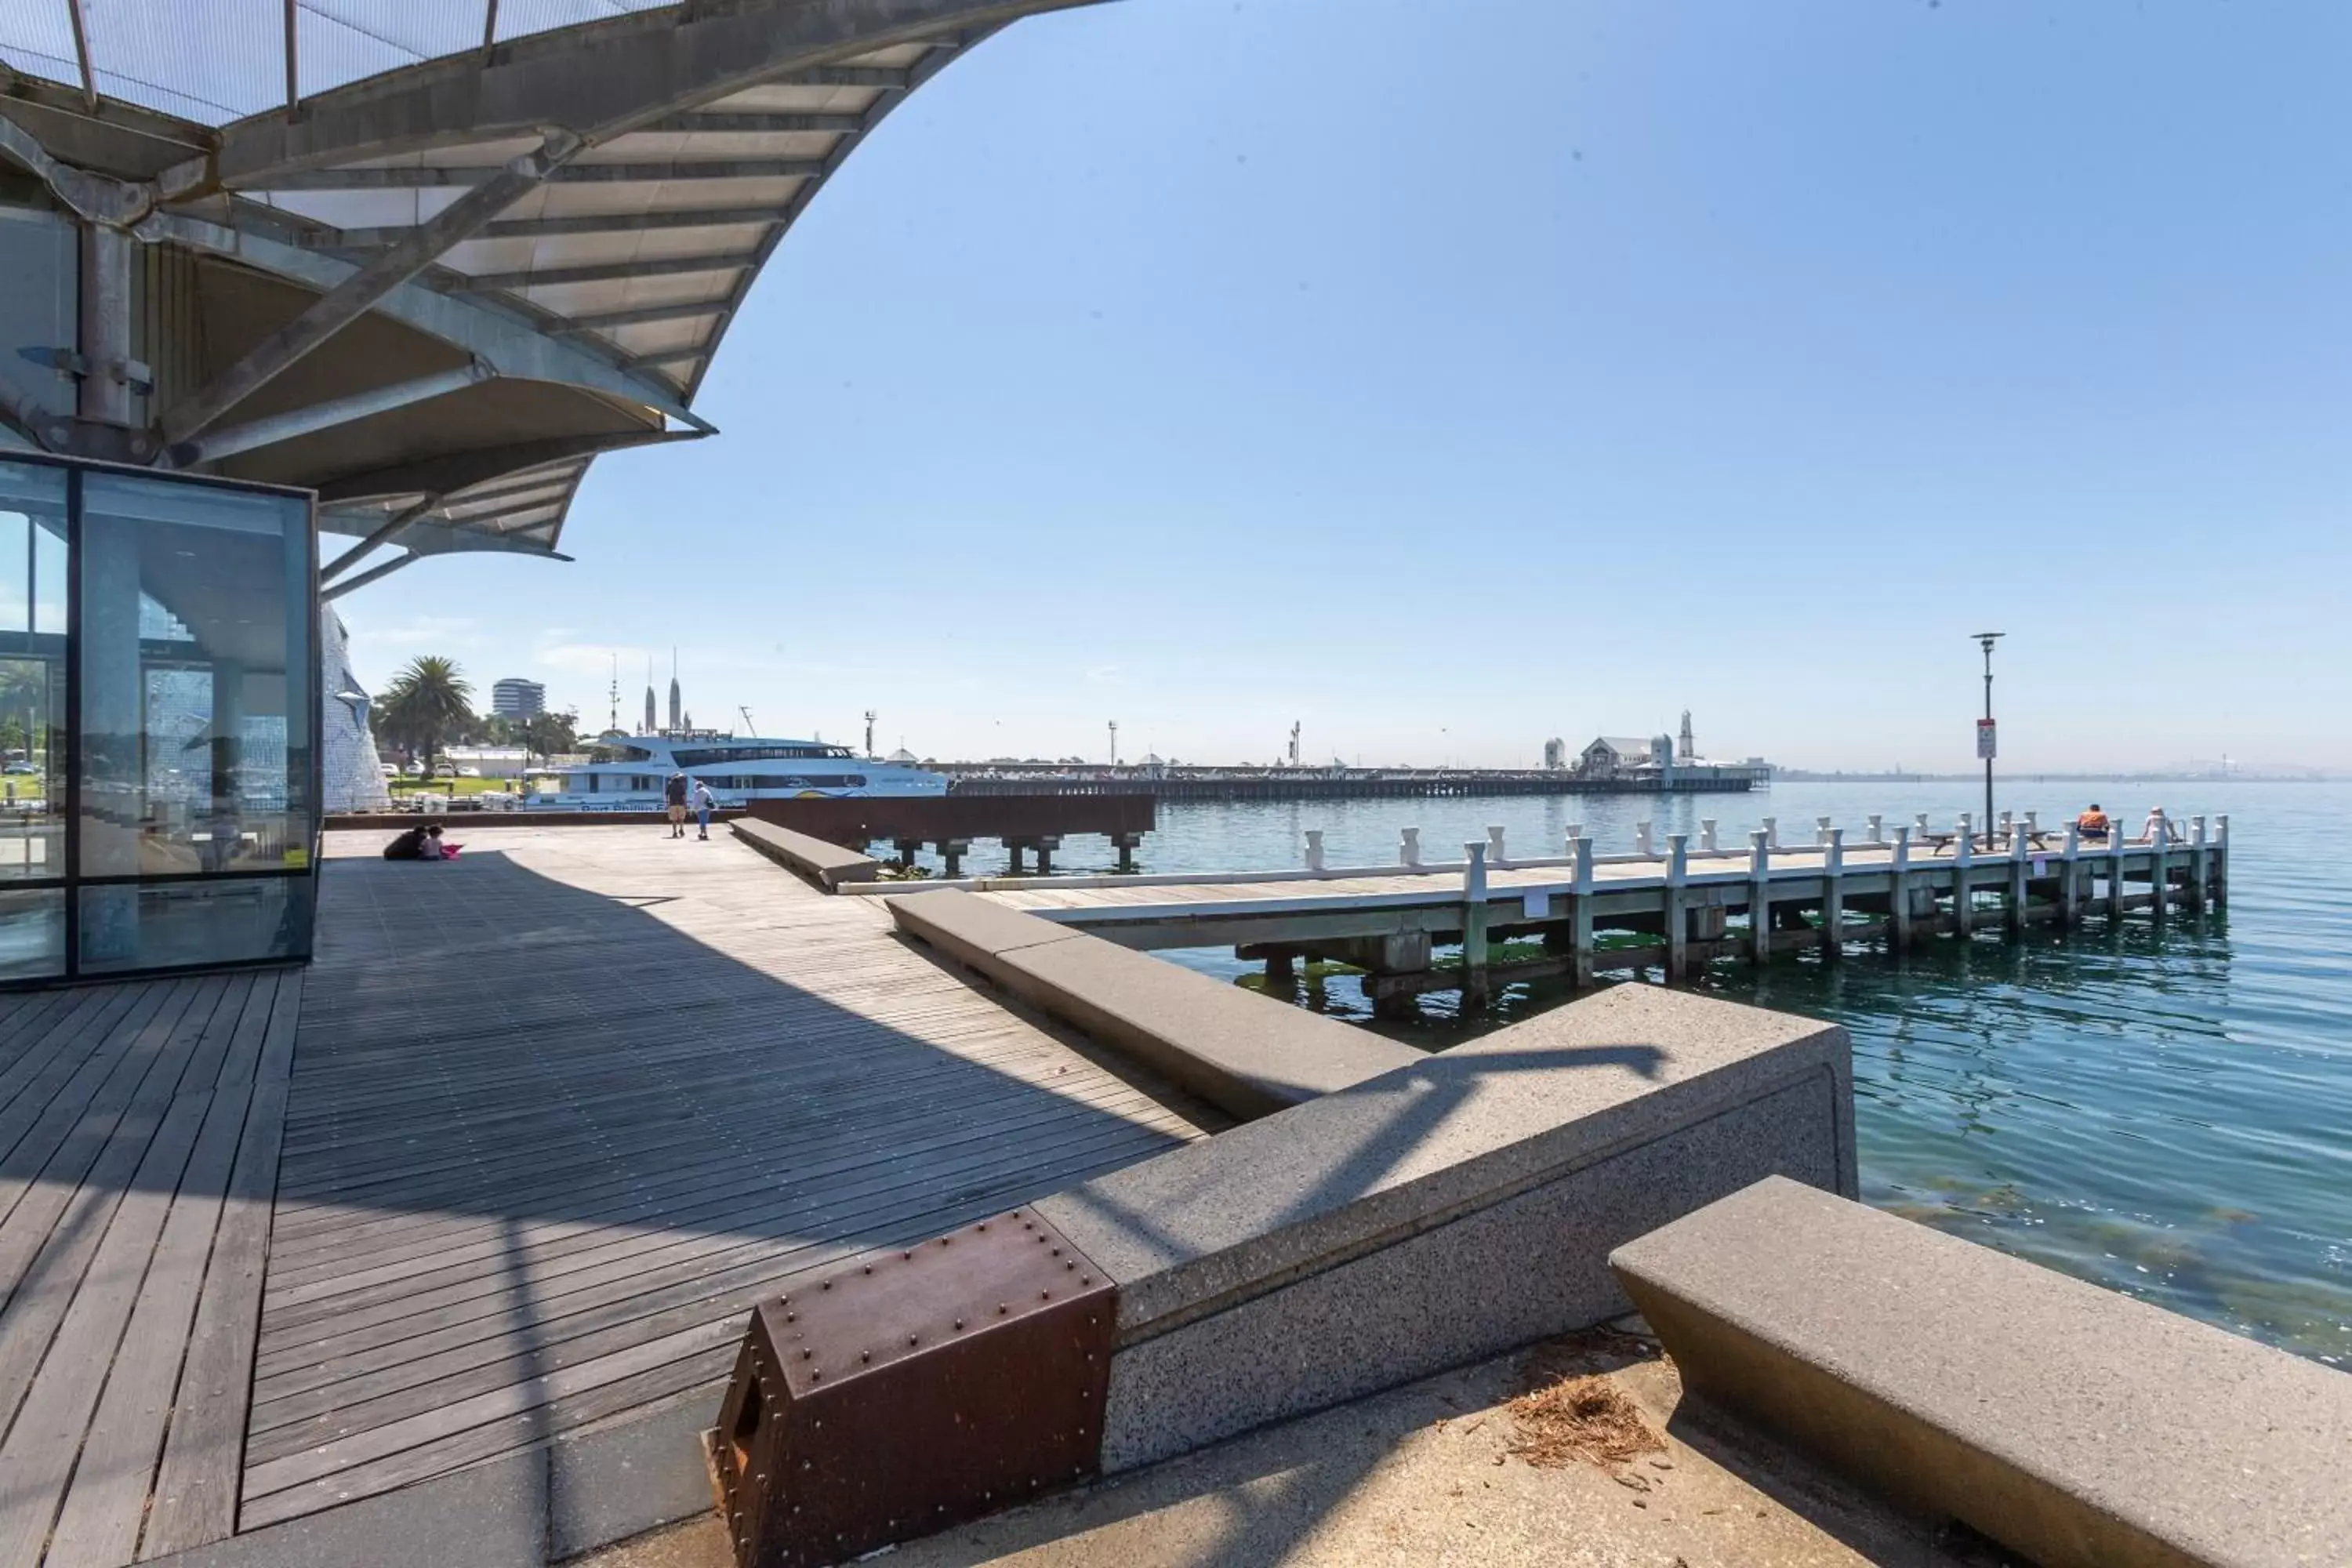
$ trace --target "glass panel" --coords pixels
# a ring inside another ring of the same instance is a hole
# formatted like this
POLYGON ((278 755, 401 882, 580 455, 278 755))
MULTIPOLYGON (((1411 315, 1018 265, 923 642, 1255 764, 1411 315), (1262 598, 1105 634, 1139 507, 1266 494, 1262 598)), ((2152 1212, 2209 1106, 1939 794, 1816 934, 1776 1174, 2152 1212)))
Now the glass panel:
POLYGON ((64 967, 65 890, 0 890, 0 983, 53 977, 62 974, 64 967))
MULTIPOLYGON (((306 865, 311 840, 312 651, 310 626, 308 507, 300 499, 92 472, 84 478, 79 549, 81 779, 79 872, 91 878, 224 873, 306 865)), ((82 966, 90 971, 255 956, 249 941, 224 929, 222 951, 195 951, 172 937, 165 958, 149 952, 150 895, 119 888, 84 890, 78 917, 82 966)), ((194 890, 175 889, 154 909, 203 909, 194 890)), ((186 928, 190 943, 201 937, 202 920, 186 928)))
POLYGON ((80 971, 85 975, 123 971, 216 964, 262 959, 307 957, 312 882, 307 876, 262 879, 208 879, 138 886, 79 889, 80 971))
POLYGON ((64 877, 65 631, 67 584, 66 473, 60 468, 0 461, 0 884, 64 877))

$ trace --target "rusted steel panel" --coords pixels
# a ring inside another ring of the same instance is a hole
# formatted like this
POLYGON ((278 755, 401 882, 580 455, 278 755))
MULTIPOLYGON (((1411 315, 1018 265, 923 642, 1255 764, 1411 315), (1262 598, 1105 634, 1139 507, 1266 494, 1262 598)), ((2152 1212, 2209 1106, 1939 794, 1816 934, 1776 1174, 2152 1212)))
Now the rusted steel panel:
POLYGON ((1117 1292, 1104 1274, 1032 1210, 1021 1209, 835 1274, 756 1308, 717 1429, 714 1456, 727 1521, 741 1568, 815 1568, 975 1518, 1097 1472, 1117 1292))
POLYGON ((950 795, 932 797, 760 799, 746 803, 754 817, 833 842, 857 847, 880 840, 1025 839, 1058 836, 1117 835, 1151 831, 1156 825, 1156 803, 1149 795, 950 795))

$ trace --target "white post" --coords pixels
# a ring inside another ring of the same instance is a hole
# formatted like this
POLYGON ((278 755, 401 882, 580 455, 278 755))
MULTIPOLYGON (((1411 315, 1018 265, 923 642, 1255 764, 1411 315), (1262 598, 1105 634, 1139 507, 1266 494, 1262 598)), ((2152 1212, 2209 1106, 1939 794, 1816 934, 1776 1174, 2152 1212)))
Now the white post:
POLYGON ((1683 892, 1686 878, 1688 836, 1682 833, 1668 834, 1663 903, 1667 946, 1666 973, 1669 981, 1683 979, 1686 974, 1689 921, 1683 892))
POLYGON ((1318 829, 1307 829, 1303 833, 1306 840, 1305 863, 1309 871, 1319 872, 1325 868, 1325 851, 1323 843, 1324 832, 1318 829))
POLYGON ((1465 843, 1465 861, 1464 871, 1464 896, 1465 902, 1483 906, 1487 891, 1486 844, 1477 841, 1465 843))
POLYGON ((1958 819, 1954 859, 1953 904, 1956 931, 1964 936, 1970 932, 1973 923, 1973 894, 1969 873, 1973 856, 1973 819, 1969 814, 1962 813, 1958 819))
POLYGON ((1880 814, 1874 814, 1868 816, 1869 844, 1874 847, 1884 846, 1886 841, 1884 835, 1884 816, 1880 814))
POLYGON ((1769 892, 1771 834, 1763 828, 1749 833, 1750 858, 1748 903, 1750 957, 1758 964, 1768 963, 1770 958, 1771 925, 1769 892))
POLYGON ((1780 847, 1777 816, 1768 816, 1761 819, 1761 827, 1765 835, 1768 847, 1776 850, 1780 847))
POLYGON ((1402 867, 1417 868, 1423 863, 1418 827, 1408 826, 1401 829, 1400 862, 1402 867))
POLYGON ((2080 902, 2080 837, 2078 825, 2071 820, 2064 829, 2059 893, 2059 919, 2062 926, 2070 927, 2078 922, 2080 902))
POLYGON ((1823 829, 1823 890, 1821 924, 1821 945, 1824 958, 1841 958, 1843 950, 1843 828, 1828 827, 1823 829))
POLYGON ((1636 853, 1646 858, 1654 855, 1653 840, 1653 824, 1646 819, 1636 824, 1636 853))
POLYGON ((1824 871, 1827 876, 1836 877, 1842 874, 1843 868, 1843 829, 1832 827, 1824 830, 1824 871))
POLYGON ((1507 864, 1506 843, 1507 828, 1503 826, 1489 825, 1486 829, 1488 837, 1490 863, 1496 867, 1502 867, 1507 864))
POLYGON ((1583 825, 1580 823, 1571 823, 1567 826, 1565 836, 1566 851, 1572 858, 1575 853, 1575 844, 1584 834, 1583 825))
POLYGON ((1668 886, 1681 886, 1686 881, 1688 835, 1677 833, 1668 835, 1665 876, 1668 886))
POLYGON ((2011 837, 2013 832, 2013 814, 2008 810, 2004 810, 2000 813, 1999 823, 1999 833, 2000 837, 2004 839, 2011 837))
POLYGON ((1703 853, 1713 853, 1718 850, 1717 831, 1717 820, 1713 818, 1701 819, 1701 838, 1700 847, 1703 853))
POLYGON ((1898 952, 1906 949, 1912 941, 1911 888, 1908 874, 1911 827, 1899 824, 1895 828, 1890 861, 1890 931, 1892 944, 1898 952))
POLYGON ((2038 810, 2029 810, 2024 815, 2026 828, 2029 835, 2036 834, 2040 831, 2038 824, 2038 810))
POLYGON ((1915 814, 1914 831, 1924 836, 1929 831, 1929 818, 1926 812, 1915 814))
POLYGON ((1828 816, 1819 816, 1816 819, 1816 830, 1815 847, 1827 846, 1832 827, 1832 818, 1828 816))
POLYGON ((2214 818, 2214 832, 2211 843, 2218 847, 2227 846, 2231 818, 2229 814, 2219 814, 2214 818))
POLYGON ((1579 832, 1570 837, 1569 843, 1574 892, 1580 898, 1591 894, 1593 885, 1593 840, 1579 832))
POLYGON ((1895 828, 1891 864, 1894 869, 1899 871, 1908 869, 1911 827, 1898 825, 1895 828))
POLYGON ((2206 904, 2210 875, 2209 842, 2207 816, 2200 813, 2191 818, 2190 842, 2191 846, 2190 878, 2192 907, 2201 910, 2206 904))

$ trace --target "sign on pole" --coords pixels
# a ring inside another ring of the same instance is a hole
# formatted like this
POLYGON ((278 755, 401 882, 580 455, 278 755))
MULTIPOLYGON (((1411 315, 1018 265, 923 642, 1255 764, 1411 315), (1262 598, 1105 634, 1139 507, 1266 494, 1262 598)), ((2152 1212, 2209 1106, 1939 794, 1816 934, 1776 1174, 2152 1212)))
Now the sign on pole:
POLYGON ((1982 719, 1977 721, 1977 756, 1982 760, 1993 760, 1997 754, 1995 720, 1982 719))

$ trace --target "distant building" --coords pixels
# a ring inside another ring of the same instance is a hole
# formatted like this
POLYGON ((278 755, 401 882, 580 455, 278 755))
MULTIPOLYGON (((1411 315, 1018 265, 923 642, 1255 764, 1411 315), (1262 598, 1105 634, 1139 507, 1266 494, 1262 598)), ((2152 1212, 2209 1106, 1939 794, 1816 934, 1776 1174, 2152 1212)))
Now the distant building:
POLYGON ((1657 764, 1656 738, 1602 736, 1595 739, 1580 753, 1578 770, 1590 775, 1607 777, 1657 764))
POLYGON ((1545 741, 1542 750, 1543 762, 1542 766, 1547 771, 1560 771, 1568 766, 1564 739, 1554 737, 1545 741))
POLYGON ((521 721, 546 712, 546 689, 542 683, 520 678, 507 678, 495 681, 492 689, 491 711, 495 716, 521 721))

